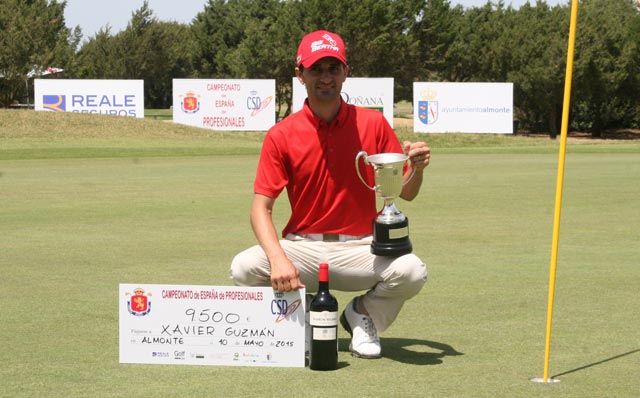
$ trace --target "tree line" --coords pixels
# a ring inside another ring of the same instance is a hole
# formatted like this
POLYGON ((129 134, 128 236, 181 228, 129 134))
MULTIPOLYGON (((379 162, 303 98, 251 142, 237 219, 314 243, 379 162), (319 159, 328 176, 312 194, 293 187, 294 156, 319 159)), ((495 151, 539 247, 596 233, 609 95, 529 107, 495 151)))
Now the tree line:
MULTIPOLYGON (((524 129, 558 133, 561 119, 570 15, 570 2, 552 7, 542 0, 515 9, 503 1, 488 1, 484 6, 467 8, 453 5, 447 0, 209 0, 189 24, 159 21, 146 1, 133 13, 126 28, 114 34, 108 25, 86 40, 79 27, 67 28, 64 18, 65 1, 29 0, 0 0, 0 101, 5 107, 13 100, 22 101, 27 95, 26 74, 39 66, 53 66, 65 69, 60 77, 83 79, 144 79, 146 108, 168 108, 172 102, 172 78, 275 79, 279 111, 287 115, 291 109, 291 82, 298 43, 304 34, 317 29, 327 29, 340 34, 346 42, 352 77, 393 77, 395 101, 411 100, 414 81, 453 82, 514 82, 514 114, 524 129)), ((640 13, 634 0, 581 0, 579 6, 570 119, 571 127, 598 135, 608 129, 640 127, 640 13)))

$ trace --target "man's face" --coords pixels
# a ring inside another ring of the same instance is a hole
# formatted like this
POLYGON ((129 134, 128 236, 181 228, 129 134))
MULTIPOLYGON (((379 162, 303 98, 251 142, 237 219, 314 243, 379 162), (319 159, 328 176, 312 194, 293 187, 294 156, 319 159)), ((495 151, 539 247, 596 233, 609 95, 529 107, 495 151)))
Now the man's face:
POLYGON ((332 57, 326 57, 319 60, 308 68, 296 68, 296 74, 301 83, 305 84, 309 100, 313 99, 319 101, 330 101, 339 98, 343 83, 346 79, 348 72, 348 67, 337 59, 332 57))

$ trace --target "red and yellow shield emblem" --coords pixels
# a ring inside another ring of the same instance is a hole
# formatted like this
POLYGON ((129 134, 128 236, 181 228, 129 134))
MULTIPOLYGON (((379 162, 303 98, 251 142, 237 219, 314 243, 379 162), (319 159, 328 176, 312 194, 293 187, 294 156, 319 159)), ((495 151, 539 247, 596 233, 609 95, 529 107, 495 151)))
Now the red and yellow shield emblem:
MULTIPOLYGON (((145 294, 144 290, 140 288, 134 289, 134 293, 128 301, 127 301, 129 313, 135 316, 145 316, 150 312, 151 308, 151 303, 148 296, 152 293, 145 294)), ((129 295, 129 293, 126 294, 129 295)))
POLYGON ((185 94, 182 100, 181 105, 183 112, 188 113, 197 113, 200 107, 199 98, 194 92, 190 91, 185 94))

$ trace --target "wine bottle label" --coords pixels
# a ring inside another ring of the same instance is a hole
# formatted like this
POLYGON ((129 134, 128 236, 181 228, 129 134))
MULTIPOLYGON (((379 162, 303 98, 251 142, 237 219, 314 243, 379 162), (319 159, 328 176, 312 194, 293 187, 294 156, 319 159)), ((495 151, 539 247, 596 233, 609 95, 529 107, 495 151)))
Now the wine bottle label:
POLYGON ((310 319, 310 325, 315 326, 321 326, 325 327, 330 326, 337 326, 338 322, 338 312, 333 312, 325 311, 319 312, 309 311, 310 319))
POLYGON ((337 340, 337 327, 314 327, 312 337, 313 340, 337 340))

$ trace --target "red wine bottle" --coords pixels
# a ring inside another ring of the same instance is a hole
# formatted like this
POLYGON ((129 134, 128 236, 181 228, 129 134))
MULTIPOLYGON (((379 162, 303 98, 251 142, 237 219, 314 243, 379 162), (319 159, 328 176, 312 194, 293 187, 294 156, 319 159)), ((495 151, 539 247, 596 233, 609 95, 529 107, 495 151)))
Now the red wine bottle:
POLYGON ((319 283, 317 292, 310 304, 310 315, 311 341, 309 355, 309 367, 313 370, 337 370, 338 350, 337 328, 338 322, 338 302, 334 296, 332 296, 329 290, 329 277, 328 264, 322 262, 319 267, 319 283))

